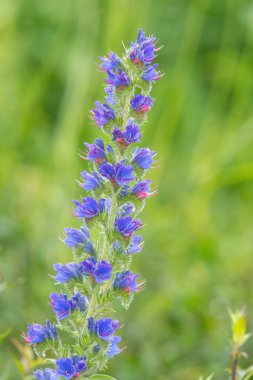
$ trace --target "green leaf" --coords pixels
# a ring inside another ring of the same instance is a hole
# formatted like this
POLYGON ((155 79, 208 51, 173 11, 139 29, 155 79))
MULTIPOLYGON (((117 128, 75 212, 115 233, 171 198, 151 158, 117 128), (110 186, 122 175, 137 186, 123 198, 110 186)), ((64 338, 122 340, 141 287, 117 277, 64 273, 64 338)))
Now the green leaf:
POLYGON ((246 341, 249 338, 250 334, 246 334, 246 314, 244 308, 243 309, 234 313, 230 312, 230 315, 232 323, 233 342, 238 346, 241 347, 246 341))
POLYGON ((111 376, 100 374, 95 374, 91 376, 90 379, 93 380, 116 380, 116 379, 111 377, 111 376))

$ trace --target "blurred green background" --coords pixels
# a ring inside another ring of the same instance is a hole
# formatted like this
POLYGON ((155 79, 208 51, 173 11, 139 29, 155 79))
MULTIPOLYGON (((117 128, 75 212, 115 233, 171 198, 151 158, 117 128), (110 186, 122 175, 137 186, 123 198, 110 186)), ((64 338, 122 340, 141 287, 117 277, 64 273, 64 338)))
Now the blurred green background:
MULTIPOLYGON (((104 55, 108 50, 123 51, 121 40, 127 44, 135 38, 139 27, 156 36, 164 47, 159 54, 160 70, 166 74, 155 86, 153 94, 156 101, 146 125, 143 144, 158 150, 159 166, 151 175, 159 191, 158 196, 149 200, 142 217, 146 225, 143 234, 145 241, 144 251, 136 257, 134 267, 147 281, 145 292, 138 295, 128 313, 119 308, 117 315, 125 326, 122 331, 127 350, 112 361, 108 372, 119 380, 196 380, 199 376, 216 372, 216 379, 225 379, 224 368, 229 366, 229 346, 230 330, 226 308, 236 308, 248 303, 249 328, 253 329, 253 119, 253 5, 251 0, 42 0, 1 0, 0 5, 0 68, 1 146, 0 289, 0 334, 11 327, 10 335, 2 341, 0 348, 0 378, 8 380, 22 379, 14 363, 19 354, 12 338, 20 339, 21 332, 25 330, 27 321, 42 323, 46 317, 53 316, 48 304, 48 293, 54 289, 53 282, 48 277, 53 263, 70 259, 70 251, 57 239, 65 227, 75 224, 71 216, 72 199, 80 196, 80 190, 75 181, 86 164, 77 156, 83 141, 92 142, 98 131, 90 124, 89 111, 95 100, 103 98, 103 75, 97 71, 98 56, 104 55)), ((253 359, 253 339, 247 347, 253 359)), ((28 366, 25 357, 20 368, 28 366)))

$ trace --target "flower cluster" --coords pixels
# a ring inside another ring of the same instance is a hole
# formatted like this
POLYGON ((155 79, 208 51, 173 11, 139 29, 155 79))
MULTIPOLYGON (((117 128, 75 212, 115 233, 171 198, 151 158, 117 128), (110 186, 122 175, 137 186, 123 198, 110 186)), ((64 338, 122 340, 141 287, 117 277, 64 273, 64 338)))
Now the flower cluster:
POLYGON ((50 276, 55 280, 57 286, 63 286, 64 290, 50 294, 50 304, 56 319, 56 325, 46 321, 46 325, 29 324, 25 338, 26 342, 33 345, 36 353, 43 356, 48 355, 52 368, 38 369, 33 373, 37 380, 54 380, 80 378, 88 378, 105 368, 109 359, 122 351, 120 345, 121 337, 115 334, 121 328, 120 321, 110 318, 111 304, 117 300, 121 301, 123 306, 127 308, 132 300, 135 293, 141 290, 142 283, 138 282, 139 275, 129 270, 133 256, 142 250, 143 242, 138 232, 144 225, 138 217, 144 206, 146 199, 155 194, 151 189, 151 180, 143 178, 155 162, 155 152, 146 147, 136 146, 142 139, 141 128, 146 120, 146 115, 153 105, 153 100, 150 96, 152 85, 160 76, 154 61, 157 52, 155 36, 147 37, 140 28, 136 42, 132 42, 121 58, 111 51, 107 57, 101 57, 100 70, 106 73, 105 102, 96 101, 91 113, 95 124, 105 136, 104 140, 99 137, 92 143, 84 143, 85 149, 81 157, 88 162, 88 170, 82 171, 79 184, 88 194, 80 199, 74 200, 73 215, 79 220, 80 228, 65 228, 65 236, 63 241, 73 252, 73 261, 65 264, 58 263, 53 266, 55 274, 50 276))

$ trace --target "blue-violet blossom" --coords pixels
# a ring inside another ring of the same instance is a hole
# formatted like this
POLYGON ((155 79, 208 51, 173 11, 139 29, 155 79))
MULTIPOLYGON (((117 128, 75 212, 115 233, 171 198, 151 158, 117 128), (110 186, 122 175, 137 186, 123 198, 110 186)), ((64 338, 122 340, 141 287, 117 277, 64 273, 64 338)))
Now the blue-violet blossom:
POLYGON ((33 373, 37 380, 55 380, 93 377, 102 378, 99 373, 106 367, 108 361, 124 349, 120 347, 121 337, 115 334, 121 327, 119 321, 111 318, 111 311, 114 302, 120 301, 126 309, 140 288, 137 281, 138 275, 130 270, 131 256, 139 253, 143 247, 143 238, 136 233, 143 225, 138 216, 145 204, 145 200, 156 192, 151 192, 151 180, 145 179, 145 175, 153 165, 155 152, 148 148, 144 148, 139 145, 142 138, 142 128, 146 119, 146 114, 151 108, 154 102, 150 95, 153 83, 161 77, 157 63, 153 63, 158 50, 155 36, 147 36, 140 28, 136 41, 132 42, 121 58, 113 51, 104 57, 100 57, 100 69, 105 75, 105 101, 95 101, 95 106, 91 111, 94 124, 104 137, 97 137, 93 143, 84 142, 85 152, 81 152, 81 156, 85 161, 86 167, 82 168, 80 186, 83 193, 80 200, 74 200, 73 215, 77 218, 75 228, 64 228, 65 236, 62 240, 73 253, 73 259, 66 264, 58 263, 54 264, 55 276, 49 276, 55 280, 55 285, 63 289, 50 294, 50 304, 58 323, 52 324, 47 320, 45 325, 35 324, 28 324, 28 331, 23 337, 28 344, 33 345, 37 354, 47 358, 52 368, 38 369, 33 373))

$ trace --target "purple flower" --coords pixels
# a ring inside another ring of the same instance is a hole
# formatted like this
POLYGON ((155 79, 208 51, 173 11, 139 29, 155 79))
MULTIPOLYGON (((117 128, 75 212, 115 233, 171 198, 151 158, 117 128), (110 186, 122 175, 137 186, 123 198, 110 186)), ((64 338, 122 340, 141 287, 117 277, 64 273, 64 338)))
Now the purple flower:
POLYGON ((123 143, 125 142, 124 139, 123 131, 121 129, 117 128, 116 128, 112 130, 112 134, 113 136, 112 140, 115 141, 117 141, 119 143, 123 143))
POLYGON ((82 226, 80 230, 77 229, 67 228, 64 229, 67 235, 67 236, 64 242, 66 243, 69 248, 75 247, 82 246, 84 247, 84 251, 88 253, 93 254, 95 253, 94 248, 90 240, 90 235, 88 230, 86 226, 82 226))
POLYGON ((96 172, 92 172, 90 175, 87 171, 83 171, 81 174, 84 180, 84 182, 81 186, 87 191, 92 190, 94 190, 101 186, 103 182, 103 180, 100 175, 96 172))
POLYGON ((53 310, 56 314, 58 319, 61 320, 68 317, 71 311, 71 304, 67 297, 67 295, 65 294, 51 293, 50 296, 50 304, 53 310))
POLYGON ((112 268, 111 264, 108 262, 104 260, 103 260, 98 263, 97 264, 94 272, 93 272, 95 280, 99 284, 111 278, 112 268))
POLYGON ((155 65, 146 65, 145 68, 144 72, 142 76, 142 79, 146 81, 154 82, 160 78, 160 77, 157 70, 156 69, 158 66, 158 64, 153 64, 155 65))
POLYGON ((87 364, 86 359, 88 359, 84 356, 78 357, 80 356, 75 355, 73 357, 72 355, 72 360, 74 367, 75 365, 76 371, 76 378, 80 374, 85 370, 87 370, 87 364))
POLYGON ((153 163, 154 162, 153 157, 155 156, 156 152, 152 151, 148 148, 135 148, 133 152, 133 160, 135 164, 136 164, 143 169, 149 169, 150 167, 153 163))
POLYGON ((85 275, 90 275, 94 273, 97 261, 96 260, 94 257, 90 257, 88 258, 82 262, 80 264, 82 268, 82 273, 85 275))
POLYGON ((69 263, 65 265, 60 264, 62 263, 58 263, 53 266, 53 267, 57 273, 56 274, 55 279, 58 283, 62 283, 67 282, 73 279, 81 279, 82 277, 81 269, 80 268, 80 264, 74 263, 69 263))
POLYGON ((71 306, 71 310, 78 309, 82 312, 84 311, 87 305, 87 301, 88 302, 86 297, 82 295, 78 292, 74 294, 74 295, 70 300, 71 306))
POLYGON ((103 212, 109 212, 110 210, 111 205, 111 201, 110 198, 106 199, 102 198, 104 199, 100 199, 98 203, 100 211, 103 212))
POLYGON ((108 75, 106 82, 110 85, 117 86, 115 87, 129 86, 130 82, 130 79, 127 74, 120 69, 118 69, 118 74, 115 73, 111 71, 107 71, 108 75))
POLYGON ((110 358, 114 357, 115 355, 120 353, 121 351, 121 350, 118 346, 119 342, 121 341, 121 337, 119 336, 113 336, 112 339, 111 339, 107 349, 107 353, 110 358))
POLYGON ((51 325, 49 320, 47 320, 45 324, 45 326, 43 326, 39 324, 29 324, 28 327, 28 333, 25 337, 25 341, 28 343, 32 344, 36 344, 41 343, 47 339, 52 339, 57 340, 58 338, 55 325, 51 325))
POLYGON ((133 292, 137 292, 138 290, 138 284, 136 280, 138 278, 138 274, 135 275, 133 272, 129 271, 122 271, 124 272, 117 273, 114 282, 114 288, 117 289, 121 289, 128 293, 133 292))
POLYGON ((142 227, 142 223, 140 219, 136 219, 134 220, 130 217, 126 216, 128 217, 122 217, 116 218, 115 225, 116 229, 119 233, 123 235, 123 237, 127 237, 131 236, 133 232, 141 228, 142 227))
POLYGON ((66 379, 71 379, 74 377, 79 377, 79 376, 83 371, 87 370, 87 366, 86 357, 84 356, 79 356, 75 355, 71 357, 73 358, 65 358, 67 357, 60 358, 56 360, 57 370, 57 374, 62 377, 66 379))
POLYGON ((133 166, 127 166, 121 163, 118 163, 114 166, 110 164, 106 163, 99 166, 100 174, 114 183, 116 182, 119 186, 124 186, 125 184, 134 180, 133 173, 133 166))
POLYGON ((60 358, 56 360, 57 369, 57 373, 58 375, 63 377, 68 380, 73 378, 76 374, 76 369, 71 358, 60 358))
POLYGON ((106 102, 112 105, 115 105, 116 104, 115 91, 115 87, 111 86, 106 86, 105 89, 105 93, 107 94, 106 98, 106 102))
POLYGON ((108 123, 115 118, 115 114, 113 109, 106 103, 102 104, 100 101, 96 101, 95 104, 96 108, 92 109, 91 113, 92 112, 94 120, 99 127, 100 127, 108 123))
POLYGON ((106 178, 110 180, 110 181, 114 180, 115 174, 115 170, 112 164, 107 163, 103 163, 105 164, 100 165, 99 170, 101 175, 106 178))
POLYGON ((125 131, 123 131, 117 128, 112 131, 113 137, 113 141, 116 141, 123 150, 126 149, 129 144, 139 142, 142 136, 141 132, 140 131, 140 127, 134 123, 132 119, 129 119, 128 123, 126 127, 125 131))
POLYGON ((66 318, 70 315, 70 312, 76 309, 78 309, 83 312, 87 304, 87 300, 85 296, 83 296, 79 293, 75 293, 73 297, 69 299, 68 298, 66 294, 51 293, 50 296, 50 304, 58 319, 59 320, 66 318))
POLYGON ((133 122, 133 119, 129 119, 124 133, 123 136, 125 140, 128 144, 132 143, 136 143, 139 142, 142 136, 141 132, 140 131, 140 127, 133 122))
POLYGON ((151 36, 150 37, 146 37, 145 33, 140 29, 139 29, 136 43, 132 43, 131 45, 132 49, 130 55, 131 60, 136 64, 140 62, 147 63, 151 62, 155 57, 156 48, 155 47, 155 37, 151 36))
POLYGON ((143 199, 148 197, 151 195, 150 190, 150 188, 151 180, 142 180, 144 181, 140 181, 133 186, 131 192, 132 190, 132 194, 136 195, 138 199, 143 199))
POLYGON ((64 242, 66 243, 69 248, 75 247, 79 245, 84 243, 89 237, 90 236, 88 231, 86 227, 84 225, 81 229, 81 230, 69 228, 65 228, 64 230, 67 235, 67 236, 64 242))
POLYGON ((102 60, 101 66, 102 70, 107 71, 112 71, 119 67, 121 65, 121 61, 119 57, 118 57, 116 53, 110 51, 108 59, 107 57, 100 57, 101 62, 102 60))
POLYGON ((126 254, 135 254, 139 252, 141 252, 143 244, 142 239, 142 237, 135 234, 133 234, 131 238, 130 244, 129 245, 126 251, 126 254))
POLYGON ((122 216, 122 217, 130 214, 134 212, 135 210, 135 208, 133 204, 129 202, 127 203, 126 203, 120 207, 117 211, 117 215, 122 216))
POLYGON ((117 331, 118 330, 120 326, 119 321, 115 320, 111 318, 104 318, 98 319, 96 322, 91 316, 88 321, 88 326, 89 330, 91 333, 95 333, 101 339, 105 341, 109 341, 113 335, 115 331, 117 331))
POLYGON ((150 109, 153 104, 153 99, 148 96, 144 96, 141 94, 137 94, 133 97, 135 98, 132 98, 130 103, 133 110, 138 113, 144 113, 150 110, 150 109))
POLYGON ((101 163, 105 158, 105 154, 104 143, 102 139, 98 138, 97 138, 93 144, 85 143, 84 144, 88 149, 87 159, 94 162, 101 163))
POLYGON ((103 261, 97 262, 92 256, 81 263, 82 271, 83 275, 90 275, 95 279, 96 283, 100 284, 101 283, 111 278, 112 267, 110 263, 106 261, 102 260, 103 261))
POLYGON ((119 186, 124 186, 125 184, 130 182, 134 180, 133 173, 133 169, 134 169, 132 165, 127 166, 123 164, 119 163, 117 163, 115 169, 116 173, 115 174, 115 179, 119 186))
POLYGON ((46 368, 45 370, 41 370, 39 369, 34 372, 34 376, 35 376, 37 380, 59 380, 59 378, 55 370, 49 369, 51 368, 46 368))
POLYGON ((82 203, 76 200, 72 201, 75 203, 76 207, 74 211, 74 216, 81 218, 85 218, 89 219, 93 218, 103 211, 103 209, 101 209, 101 205, 104 205, 100 203, 101 199, 98 203, 95 199, 89 196, 85 197, 87 198, 82 198, 82 203))

